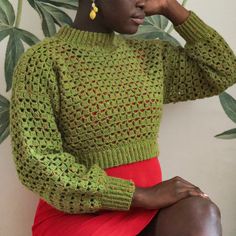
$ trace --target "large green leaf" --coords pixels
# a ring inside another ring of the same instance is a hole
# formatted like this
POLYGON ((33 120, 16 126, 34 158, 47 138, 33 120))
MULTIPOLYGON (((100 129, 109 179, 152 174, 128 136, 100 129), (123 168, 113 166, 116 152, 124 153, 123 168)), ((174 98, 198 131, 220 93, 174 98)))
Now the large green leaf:
POLYGON ((36 36, 29 32, 25 30, 19 28, 15 28, 15 30, 16 32, 23 41, 30 46, 34 45, 35 44, 40 41, 36 36))
POLYGON ((0 41, 2 41, 5 37, 9 35, 10 31, 11 28, 9 26, 5 25, 0 25, 0 41))
MULTIPOLYGON (((24 51, 24 47, 22 41, 26 43, 30 46, 31 46, 39 41, 39 39, 35 36, 29 32, 6 24, 1 23, 0 26, 0 41, 4 39, 5 37, 9 36, 9 39, 7 45, 5 61, 5 68, 4 66, 5 71, 6 89, 7 93, 11 88, 12 84, 12 77, 14 68, 19 58, 24 51)), ((8 22, 6 23, 12 23, 13 19, 9 18, 8 22)))
POLYGON ((30 46, 34 45, 35 43, 39 42, 39 39, 35 36, 29 32, 15 27, 7 27, 1 31, 1 26, 0 29, 0 39, 9 35, 9 38, 6 51, 5 64, 5 78, 7 86, 6 90, 7 92, 11 89, 12 83, 12 77, 14 68, 18 60, 21 55, 25 50, 23 44, 22 40, 23 41, 30 46))
POLYGON ((37 1, 34 0, 27 0, 28 2, 31 6, 32 7, 35 9, 37 6, 35 2, 37 1))
POLYGON ((42 26, 43 32, 46 37, 49 37, 55 34, 56 32, 56 28, 53 17, 46 11, 42 8, 37 8, 38 10, 38 12, 41 18, 42 24, 42 26))
POLYGON ((8 20, 6 14, 0 6, 0 24, 3 24, 8 25, 8 20))
POLYGON ((72 24, 72 20, 71 19, 66 13, 59 9, 53 6, 51 6, 47 4, 41 3, 43 4, 40 4, 43 9, 49 13, 52 17, 54 21, 57 25, 61 26, 65 24, 72 24))
POLYGON ((11 3, 7 0, 0 0, 0 23, 8 25, 13 26, 13 25, 15 21, 15 15, 14 8, 13 8, 11 3))
POLYGON ((181 44, 173 37, 167 32, 165 30, 169 22, 169 20, 165 17, 161 15, 153 15, 155 16, 151 16, 145 17, 144 24, 141 25, 136 33, 131 35, 125 34, 124 36, 128 38, 145 39, 159 39, 170 42, 172 44, 175 46, 181 46, 181 44))
POLYGON ((0 0, 0 41, 2 41, 5 37, 9 36, 9 39, 7 44, 5 61, 5 65, 4 69, 5 69, 6 90, 7 92, 11 89, 12 83, 12 77, 14 68, 19 58, 24 51, 24 47, 22 41, 26 43, 31 46, 37 42, 39 41, 38 38, 29 32, 26 31, 15 27, 13 25, 15 21, 15 15, 14 10, 11 4, 8 0, 0 0))
POLYGON ((18 32, 13 29, 15 28, 13 28, 10 33, 6 51, 5 64, 5 77, 7 86, 6 91, 8 91, 11 89, 12 81, 13 70, 20 56, 24 51, 24 47, 23 44, 20 39, 19 34, 16 33, 18 32))
POLYGON ((1 94, 0 97, 0 144, 4 141, 9 134, 9 112, 10 104, 9 100, 4 97, 1 94))
POLYGON ((56 6, 69 9, 76 10, 77 10, 78 6, 78 0, 41 0, 41 2, 49 3, 55 6, 56 6))
POLYGON ((5 110, 1 111, 0 109, 0 124, 4 124, 5 123, 9 120, 9 115, 8 117, 9 113, 9 109, 7 110, 5 110))
POLYGON ((15 13, 13 8, 11 4, 8 0, 0 0, 0 41, 1 41, 10 34, 11 29, 15 21, 15 13))
POLYGON ((1 95, 0 96, 0 114, 2 110, 8 110, 9 108, 10 103, 9 100, 1 95))
POLYGON ((159 39, 170 42, 172 44, 175 46, 180 46, 180 44, 176 39, 166 32, 161 29, 157 28, 152 25, 148 24, 150 25, 144 25, 140 26, 136 34, 128 35, 124 35, 129 38, 144 39, 159 39))
POLYGON ((169 20, 165 17, 161 15, 155 15, 151 16, 145 17, 145 22, 151 25, 152 25, 158 29, 165 30, 169 22, 169 20))
MULTIPOLYGON (((72 22, 71 18, 63 11, 56 7, 54 6, 58 6, 63 7, 63 1, 59 1, 53 0, 49 1, 41 0, 28 0, 28 1, 33 8, 37 11, 41 19, 42 24, 42 28, 45 36, 48 37, 53 36, 56 32, 56 28, 55 24, 61 26, 65 24, 71 24, 72 22)), ((66 1, 65 0, 66 4, 64 3, 65 7, 67 8, 71 6, 75 6, 75 1, 66 1)))
POLYGON ((161 35, 163 36, 159 38, 162 39, 162 40, 170 42, 172 45, 177 46, 181 46, 180 42, 175 38, 171 35, 168 33, 166 32, 161 35))
MULTIPOLYGON (((152 33, 156 33, 157 34, 163 31, 160 31, 162 30, 156 28, 152 25, 142 25, 144 26, 140 26, 138 29, 137 33, 132 35, 129 36, 131 37, 140 38, 140 39, 142 38, 147 39, 145 38, 150 38, 150 37, 149 35, 152 33)), ((155 36, 154 34, 154 37, 151 37, 151 38, 154 38, 154 39, 158 37, 158 35, 155 36)))
POLYGON ((215 136, 216 138, 225 139, 235 139, 236 137, 236 128, 229 130, 215 136))
POLYGON ((9 122, 7 123, 6 123, 1 126, 0 127, 0 144, 9 136, 10 132, 9 122))
POLYGON ((232 96, 225 92, 224 92, 219 95, 219 96, 221 104, 225 112, 230 119, 235 123, 236 123, 236 101, 232 96))

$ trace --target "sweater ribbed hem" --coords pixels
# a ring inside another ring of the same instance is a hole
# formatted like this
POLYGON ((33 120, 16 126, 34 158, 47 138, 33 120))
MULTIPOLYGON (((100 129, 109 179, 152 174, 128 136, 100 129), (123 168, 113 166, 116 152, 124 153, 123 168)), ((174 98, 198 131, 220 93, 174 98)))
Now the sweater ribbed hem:
POLYGON ((211 29, 209 26, 192 11, 190 11, 190 13, 188 17, 182 24, 175 26, 174 25, 174 29, 187 41, 185 42, 194 42, 198 41, 203 38, 207 38, 206 37, 209 33, 211 29))
POLYGON ((80 154, 78 158, 79 163, 82 163, 89 167, 96 163, 101 167, 104 169, 107 168, 117 166, 124 164, 127 164, 139 161, 146 160, 155 156, 158 156, 159 152, 159 147, 156 138, 152 139, 147 139, 119 145, 114 148, 110 148, 106 150, 101 151, 97 151, 86 153, 80 154))
POLYGON ((102 199, 102 207, 103 209, 116 210, 124 210, 128 211, 130 208, 133 196, 135 189, 135 185, 133 181, 131 180, 127 180, 115 177, 108 176, 110 177, 107 178, 109 178, 107 186, 107 190, 103 196, 102 199))

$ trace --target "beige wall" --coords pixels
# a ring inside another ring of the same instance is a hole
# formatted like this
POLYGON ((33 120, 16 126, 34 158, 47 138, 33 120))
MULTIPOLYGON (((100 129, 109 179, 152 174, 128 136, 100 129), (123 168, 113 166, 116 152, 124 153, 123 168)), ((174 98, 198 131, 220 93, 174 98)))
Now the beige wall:
MULTIPOLYGON (((188 102, 164 106, 164 112, 159 139, 161 149, 160 158, 163 169, 164 179, 170 178, 177 175, 181 176, 197 185, 205 191, 221 208, 224 231, 224 236, 234 236, 236 232, 236 190, 235 186, 236 170, 236 149, 235 140, 227 141, 215 139, 213 135, 236 126, 225 115, 220 105, 218 97, 216 97, 200 100, 193 102, 188 102)), ((0 145, 0 187, 1 191, 0 202, 0 210, 1 214, 0 227, 0 236, 31 236, 31 227, 38 198, 32 193, 20 184, 17 178, 11 154, 9 137, 4 143, 0 145)), ((235 0, 221 1, 210 0, 206 1, 202 0, 190 0, 186 7, 193 10, 197 13, 209 24, 222 34, 236 53, 236 18, 235 14, 236 8, 236 4, 235 0)), ((25 1, 21 26, 36 34, 38 37, 42 38, 42 34, 38 17, 31 9, 25 1)), ((6 40, 0 43, 0 93, 9 98, 9 94, 5 94, 5 84, 3 74, 4 57, 6 40)), ((236 98, 236 85, 227 90, 236 98)), ((16 6, 17 1, 10 0, 16 6)))

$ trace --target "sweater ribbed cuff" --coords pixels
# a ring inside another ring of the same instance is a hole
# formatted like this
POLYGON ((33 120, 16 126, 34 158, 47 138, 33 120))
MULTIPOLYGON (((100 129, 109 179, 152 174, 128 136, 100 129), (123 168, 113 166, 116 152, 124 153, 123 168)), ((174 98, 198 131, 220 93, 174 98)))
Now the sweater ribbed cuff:
POLYGON ((207 38, 206 37, 211 31, 213 29, 202 20, 192 11, 190 11, 190 13, 188 17, 182 24, 175 26, 174 25, 174 29, 187 41, 185 42, 194 42, 198 41, 203 38, 207 38))
POLYGON ((104 194, 102 198, 102 207, 103 209, 116 210, 123 210, 127 211, 129 210, 131 205, 132 199, 135 189, 135 185, 133 181, 110 176, 108 177, 109 179, 107 185, 107 190, 104 194))

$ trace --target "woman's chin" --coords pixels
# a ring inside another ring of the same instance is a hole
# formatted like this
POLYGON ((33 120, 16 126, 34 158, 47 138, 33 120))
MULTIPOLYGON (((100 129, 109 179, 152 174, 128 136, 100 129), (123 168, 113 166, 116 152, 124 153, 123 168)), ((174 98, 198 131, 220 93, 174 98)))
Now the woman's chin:
POLYGON ((138 26, 133 26, 133 25, 129 27, 121 30, 120 31, 119 33, 124 34, 130 35, 135 34, 138 30, 138 26))

